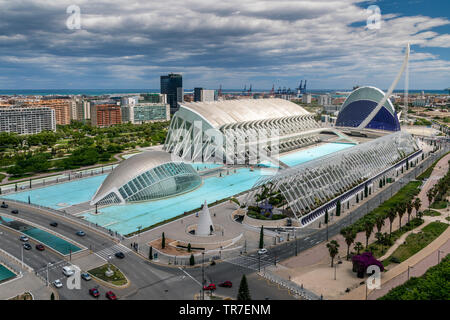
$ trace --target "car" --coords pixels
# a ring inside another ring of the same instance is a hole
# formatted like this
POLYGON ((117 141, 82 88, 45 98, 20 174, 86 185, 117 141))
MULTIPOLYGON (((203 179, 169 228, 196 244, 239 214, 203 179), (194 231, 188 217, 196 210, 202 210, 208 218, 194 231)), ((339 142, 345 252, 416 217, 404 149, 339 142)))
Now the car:
POLYGON ((62 283, 59 279, 56 279, 53 283, 53 284, 56 288, 60 288, 64 285, 62 283))
POLYGON ((63 270, 63 274, 69 277, 73 275, 76 272, 68 266, 65 266, 61 269, 63 270))
POLYGON ((97 298, 100 296, 99 290, 96 288, 93 288, 89 289, 89 294, 94 297, 97 298))
POLYGON ((36 249, 39 251, 44 251, 45 249, 45 247, 41 244, 36 244, 36 249))
POLYGON ((1 207, 2 208, 8 208, 8 205, 4 202, 2 202, 1 207))
POLYGON ((56 222, 52 222, 51 221, 50 226, 55 227, 59 226, 58 225, 58 223, 56 222))
POLYGON ((120 258, 118 259, 123 259, 125 256, 123 252, 117 252, 116 254, 115 252, 115 257, 120 258))
POLYGON ((232 286, 232 282, 230 281, 225 281, 221 283, 218 285, 221 287, 231 288, 232 286))
POLYGON ((81 231, 76 232, 76 235, 81 236, 85 236, 86 235, 85 232, 80 230, 81 231))
POLYGON ((17 209, 15 209, 10 212, 13 214, 18 214, 19 213, 17 209))
POLYGON ((203 288, 203 290, 212 291, 216 290, 216 288, 215 284, 212 283, 207 286, 205 285, 203 288))
POLYGON ((22 236, 21 235, 19 239, 21 240, 19 241, 27 242, 29 239, 27 236, 23 235, 22 236))
POLYGON ((24 243, 23 246, 23 248, 27 250, 31 250, 32 248, 32 246, 28 243, 24 243))
POLYGON ((81 278, 85 280, 86 281, 90 281, 92 279, 91 276, 87 273, 82 273, 81 276, 81 278))
POLYGON ((267 249, 263 248, 261 249, 259 249, 258 252, 259 255, 266 254, 267 253, 267 249))
POLYGON ((107 292, 106 293, 106 298, 108 298, 110 300, 117 300, 117 298, 115 294, 113 293, 115 292, 109 291, 107 292))

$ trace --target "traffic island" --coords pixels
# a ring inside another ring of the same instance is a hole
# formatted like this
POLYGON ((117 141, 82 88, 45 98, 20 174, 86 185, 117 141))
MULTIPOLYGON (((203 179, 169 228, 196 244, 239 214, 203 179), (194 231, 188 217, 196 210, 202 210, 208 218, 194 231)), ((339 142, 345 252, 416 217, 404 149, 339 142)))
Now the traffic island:
POLYGON ((128 286, 129 282, 125 275, 121 272, 119 268, 118 268, 112 264, 106 264, 99 267, 89 270, 88 272, 94 279, 107 286, 111 287, 111 286, 115 287, 124 288, 128 286))

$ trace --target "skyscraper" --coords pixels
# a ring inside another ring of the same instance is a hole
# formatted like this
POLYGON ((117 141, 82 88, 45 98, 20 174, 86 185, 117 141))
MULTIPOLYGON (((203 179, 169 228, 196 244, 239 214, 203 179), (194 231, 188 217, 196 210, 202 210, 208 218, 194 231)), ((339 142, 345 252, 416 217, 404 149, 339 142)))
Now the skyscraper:
POLYGON ((170 106, 170 110, 171 114, 175 113, 178 109, 177 102, 183 102, 183 94, 184 96, 182 81, 182 74, 176 74, 170 73, 169 75, 161 76, 160 81, 160 87, 161 93, 167 95, 167 102, 170 106))

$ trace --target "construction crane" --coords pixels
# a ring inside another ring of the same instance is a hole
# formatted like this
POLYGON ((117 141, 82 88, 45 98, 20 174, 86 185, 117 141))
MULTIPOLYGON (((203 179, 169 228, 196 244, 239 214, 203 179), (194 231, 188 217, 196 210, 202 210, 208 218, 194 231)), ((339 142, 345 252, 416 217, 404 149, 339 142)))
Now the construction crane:
POLYGON ((303 81, 302 79, 298 88, 295 89, 297 89, 297 93, 300 95, 301 94, 305 94, 306 92, 306 86, 307 80, 304 80, 304 84, 303 85, 303 81))

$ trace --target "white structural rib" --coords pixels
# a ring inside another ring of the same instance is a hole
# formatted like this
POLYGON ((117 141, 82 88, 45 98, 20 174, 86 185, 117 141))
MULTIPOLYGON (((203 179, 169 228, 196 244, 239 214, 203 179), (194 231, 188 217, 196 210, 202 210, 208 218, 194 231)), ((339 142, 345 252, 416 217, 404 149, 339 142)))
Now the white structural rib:
POLYGON ((358 127, 358 129, 364 129, 376 115, 382 107, 386 101, 392 93, 401 77, 408 63, 410 51, 410 46, 408 42, 406 49, 405 59, 404 60, 401 68, 394 81, 391 85, 388 91, 383 98, 372 111, 361 123, 358 127))

